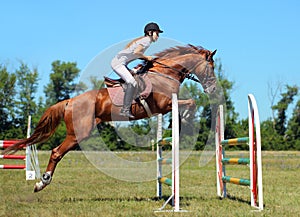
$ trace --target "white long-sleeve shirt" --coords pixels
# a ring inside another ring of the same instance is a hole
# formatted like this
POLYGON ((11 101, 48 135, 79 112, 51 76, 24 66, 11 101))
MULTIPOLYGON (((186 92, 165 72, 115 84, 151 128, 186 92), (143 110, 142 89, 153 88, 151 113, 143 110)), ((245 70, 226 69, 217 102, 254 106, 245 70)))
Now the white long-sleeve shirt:
POLYGON ((144 48, 142 52, 143 54, 150 45, 151 43, 152 42, 150 37, 145 36, 140 39, 139 39, 134 42, 128 47, 122 50, 117 54, 117 58, 120 59, 122 59, 123 64, 127 65, 129 63, 134 60, 138 59, 139 57, 135 54, 134 53, 135 49, 140 45, 144 48), (123 62, 124 61, 126 62, 123 62))

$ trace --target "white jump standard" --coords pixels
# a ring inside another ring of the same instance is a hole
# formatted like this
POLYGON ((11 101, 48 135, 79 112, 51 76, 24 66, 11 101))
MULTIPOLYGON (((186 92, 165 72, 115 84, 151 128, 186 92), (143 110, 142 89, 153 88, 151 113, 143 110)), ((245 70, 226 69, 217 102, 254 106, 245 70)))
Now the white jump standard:
POLYGON ((216 162, 217 184, 217 195, 222 198, 227 197, 227 188, 226 183, 230 183, 239 185, 250 186, 251 206, 263 211, 263 197, 262 174, 261 148, 261 144, 260 125, 259 116, 257 106, 254 96, 251 94, 248 95, 248 114, 249 136, 245 137, 229 139, 224 140, 224 118, 223 107, 224 106, 220 105, 217 115, 215 136, 216 146, 216 162), (250 179, 234 178, 226 175, 225 165, 229 165, 231 164, 249 165, 250 169, 250 179), (225 158, 225 146, 241 145, 242 144, 249 144, 249 158, 225 158))
POLYGON ((164 209, 169 202, 172 199, 173 210, 168 210, 175 212, 187 212, 184 210, 180 210, 179 183, 179 117, 178 106, 177 95, 173 93, 172 96, 172 137, 162 138, 162 117, 160 114, 158 117, 157 149, 157 195, 160 199, 162 196, 162 183, 172 187, 172 194, 158 211, 169 211, 164 209), (162 156, 162 145, 172 144, 172 159, 164 159, 162 156), (162 166, 165 164, 172 164, 172 179, 167 178, 162 176, 162 166))

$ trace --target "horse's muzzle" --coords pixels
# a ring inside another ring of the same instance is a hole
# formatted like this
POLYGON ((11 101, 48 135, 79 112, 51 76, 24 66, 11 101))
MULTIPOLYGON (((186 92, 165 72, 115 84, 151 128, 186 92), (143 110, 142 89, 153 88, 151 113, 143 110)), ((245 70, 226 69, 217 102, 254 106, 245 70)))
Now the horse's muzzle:
POLYGON ((216 85, 214 82, 213 84, 204 89, 204 92, 208 94, 212 94, 217 90, 216 85))

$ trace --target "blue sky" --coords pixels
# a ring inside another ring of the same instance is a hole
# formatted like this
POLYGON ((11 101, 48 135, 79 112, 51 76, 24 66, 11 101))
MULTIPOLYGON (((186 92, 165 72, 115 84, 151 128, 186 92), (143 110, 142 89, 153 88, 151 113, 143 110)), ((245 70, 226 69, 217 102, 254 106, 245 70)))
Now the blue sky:
POLYGON ((83 70, 93 58, 106 49, 118 43, 142 35, 144 25, 150 21, 158 22, 164 32, 160 37, 173 39, 185 44, 190 43, 202 46, 211 50, 217 49, 216 58, 220 58, 226 75, 228 79, 235 82, 234 88, 231 95, 240 118, 247 118, 247 93, 253 93, 257 99, 261 120, 271 117, 270 100, 270 88, 275 89, 279 84, 300 85, 299 60, 300 43, 299 14, 300 4, 298 0, 232 1, 158 1, 154 0, 150 1, 72 1, 68 0, 34 1, 11 0, 0 2, 0 22, 1 26, 0 43, 0 63, 5 64, 14 71, 19 65, 19 61, 23 61, 30 67, 37 67, 40 74, 40 86, 39 91, 43 92, 43 86, 47 84, 51 70, 51 63, 56 60, 77 62, 78 67, 83 70))

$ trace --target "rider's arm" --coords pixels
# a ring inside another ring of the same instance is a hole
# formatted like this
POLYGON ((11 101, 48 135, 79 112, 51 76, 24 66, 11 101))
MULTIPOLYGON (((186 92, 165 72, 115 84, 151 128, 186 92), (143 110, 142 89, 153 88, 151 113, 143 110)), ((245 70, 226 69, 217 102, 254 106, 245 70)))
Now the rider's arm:
POLYGON ((143 52, 144 51, 144 47, 142 45, 138 45, 134 51, 134 54, 139 58, 144 59, 150 61, 152 60, 152 57, 150 56, 145 56, 143 52))

